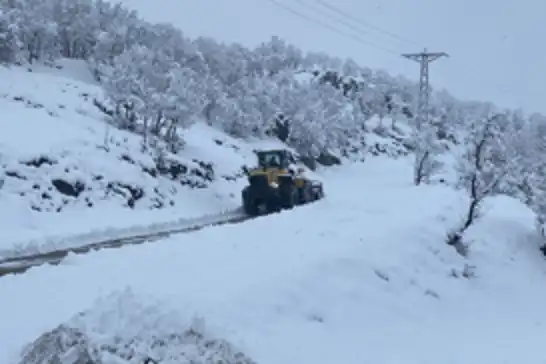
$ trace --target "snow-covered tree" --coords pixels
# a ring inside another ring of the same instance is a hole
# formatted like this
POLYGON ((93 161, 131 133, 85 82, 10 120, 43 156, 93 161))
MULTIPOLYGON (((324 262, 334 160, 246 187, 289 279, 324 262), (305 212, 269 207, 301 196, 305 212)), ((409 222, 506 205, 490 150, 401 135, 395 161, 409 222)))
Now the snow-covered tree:
POLYGON ((59 57, 58 26, 53 19, 53 14, 55 10, 51 0, 38 0, 12 1, 4 0, 6 8, 11 10, 13 25, 17 31, 16 35, 20 43, 20 51, 27 62, 32 63, 39 60, 51 60, 59 57))
POLYGON ((512 149, 517 158, 518 163, 514 165, 509 179, 504 186, 504 191, 511 196, 518 198, 535 212, 537 219, 538 226, 542 235, 546 238, 544 229, 546 222, 546 118, 538 114, 533 114, 528 118, 524 118, 520 115, 516 115, 514 125, 518 129, 516 134, 517 138, 512 138, 513 142, 512 149))
POLYGON ((14 63, 17 59, 19 46, 17 36, 17 30, 13 22, 9 13, 4 11, 0 9, 0 63, 10 64, 14 63))
POLYGON ((437 142, 435 130, 431 125, 427 125, 414 133, 415 149, 414 147, 413 181, 416 186, 428 182, 431 177, 438 171, 441 166, 437 159, 437 156, 440 151, 440 147, 437 142))
MULTIPOLYGON (((113 66, 104 66, 100 68, 103 75, 102 80, 107 97, 115 107, 117 124, 124 129, 137 130, 139 117, 150 118, 152 113, 157 113, 157 107, 152 103, 158 103, 156 90, 160 88, 164 91, 166 90, 166 81, 161 73, 169 70, 171 65, 158 62, 157 55, 144 46, 134 46, 113 59, 113 66)), ((161 115, 156 115, 158 124, 162 121, 161 115)))
POLYGON ((114 59, 112 67, 103 66, 103 82, 109 99, 115 106, 118 125, 129 130, 140 131, 146 136, 150 133, 167 141, 171 150, 178 150, 181 146, 181 138, 180 131, 190 126, 198 115, 202 114, 207 103, 206 94, 206 84, 202 83, 201 78, 196 72, 173 61, 172 56, 156 49, 150 49, 144 46, 134 46, 114 59))
POLYGON ((314 158, 318 157, 321 153, 341 147, 356 124, 353 118, 354 114, 351 104, 343 97, 343 92, 329 85, 318 82, 314 82, 307 84, 294 83, 286 85, 280 89, 279 109, 283 116, 283 121, 288 127, 287 143, 293 147, 304 156, 314 158))
POLYGON ((254 54, 258 57, 258 62, 260 63, 267 74, 273 75, 288 68, 291 69, 297 69, 301 64, 303 60, 303 56, 301 50, 293 46, 288 44, 282 39, 274 35, 268 42, 263 43, 254 50, 254 54))
POLYGON ((99 5, 89 0, 49 0, 53 5, 53 9, 52 20, 56 23, 58 34, 58 42, 60 46, 61 56, 68 58, 87 59, 91 54, 97 40, 96 34, 100 31, 100 20, 99 5))
POLYGON ((438 170, 441 165, 437 160, 438 153, 441 152, 441 148, 438 142, 437 134, 437 130, 434 124, 430 121, 424 122, 418 117, 413 120, 412 131, 412 142, 414 155, 413 170, 413 183, 418 186, 429 181, 430 177, 438 170))
POLYGON ((98 0, 96 4, 99 16, 99 29, 95 35, 96 37, 93 53, 89 56, 92 67, 96 68, 103 64, 111 65, 114 58, 120 55, 126 50, 139 43, 139 39, 144 32, 146 25, 143 21, 138 18, 136 12, 127 10, 119 4, 113 5, 109 2, 98 0))
POLYGON ((512 135, 508 132, 501 130, 507 116, 488 109, 486 116, 472 120, 469 126, 467 138, 464 143, 463 149, 457 159, 455 170, 457 174, 457 187, 463 189, 468 193, 469 201, 464 219, 449 235, 447 243, 456 247, 459 252, 464 251, 463 234, 480 216, 480 209, 484 200, 502 192, 501 186, 509 176, 514 165, 518 164, 510 144, 512 135))
POLYGON ((342 73, 345 77, 349 77, 356 78, 361 76, 361 69, 362 69, 353 59, 349 58, 345 60, 344 61, 342 65, 342 73))
POLYGON ((191 126, 202 113, 207 103, 205 90, 199 76, 196 72, 189 68, 177 65, 167 72, 167 88, 163 95, 161 95, 161 89, 156 91, 157 98, 164 102, 157 105, 158 111, 162 112, 163 116, 167 122, 166 130, 164 137, 168 144, 171 152, 175 152, 182 147, 181 131, 191 126))

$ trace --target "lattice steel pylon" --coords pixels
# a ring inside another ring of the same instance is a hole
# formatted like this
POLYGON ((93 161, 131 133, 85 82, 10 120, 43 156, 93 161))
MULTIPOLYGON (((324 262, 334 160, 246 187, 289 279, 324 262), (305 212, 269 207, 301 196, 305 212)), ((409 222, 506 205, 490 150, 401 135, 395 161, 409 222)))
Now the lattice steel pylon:
POLYGON ((410 54, 402 54, 403 57, 418 62, 420 65, 419 92, 418 98, 417 117, 417 128, 420 129, 422 125, 428 123, 429 101, 430 90, 429 75, 429 64, 438 59, 444 57, 449 57, 447 53, 443 52, 428 52, 426 47, 423 52, 410 54))

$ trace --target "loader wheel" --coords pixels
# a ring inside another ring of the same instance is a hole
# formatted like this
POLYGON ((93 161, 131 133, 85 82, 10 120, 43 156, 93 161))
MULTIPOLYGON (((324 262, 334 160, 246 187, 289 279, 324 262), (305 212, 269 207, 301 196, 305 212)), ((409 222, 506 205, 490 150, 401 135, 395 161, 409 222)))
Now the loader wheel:
POLYGON ((267 213, 273 213, 280 212, 282 209, 282 205, 280 200, 278 199, 270 199, 267 204, 267 213))
POLYGON ((254 201, 253 201, 247 205, 245 205, 245 213, 250 216, 253 217, 260 215, 260 205, 254 201))
POLYGON ((313 200, 316 201, 317 201, 323 198, 324 196, 323 190, 322 187, 313 192, 313 200))
POLYGON ((323 184, 317 184, 314 182, 312 182, 311 191, 311 202, 314 202, 319 200, 323 198, 324 196, 323 184))
POLYGON ((254 200, 250 198, 250 194, 248 190, 249 189, 244 189, 242 193, 243 207, 245 213, 250 216, 257 216, 259 212, 258 207, 258 206, 254 200))
POLYGON ((280 201, 282 209, 290 209, 294 208, 297 202, 298 196, 298 191, 294 188, 288 188, 281 196, 281 201, 280 201))
POLYGON ((314 197, 313 191, 311 190, 310 189, 308 184, 305 184, 303 187, 299 188, 298 194, 299 196, 298 201, 300 205, 303 205, 313 201, 314 197))
POLYGON ((279 178, 280 185, 278 191, 278 195, 279 201, 281 208, 286 209, 292 209, 295 205, 297 201, 297 188, 294 183, 294 181, 291 177, 289 178, 279 178))

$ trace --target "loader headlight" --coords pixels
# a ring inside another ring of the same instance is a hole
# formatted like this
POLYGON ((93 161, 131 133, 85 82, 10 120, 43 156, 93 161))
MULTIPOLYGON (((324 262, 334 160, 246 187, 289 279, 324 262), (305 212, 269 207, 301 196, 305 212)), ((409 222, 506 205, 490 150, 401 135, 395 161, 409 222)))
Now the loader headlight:
POLYGON ((274 188, 278 188, 278 186, 279 186, 277 182, 271 182, 270 186, 274 188))

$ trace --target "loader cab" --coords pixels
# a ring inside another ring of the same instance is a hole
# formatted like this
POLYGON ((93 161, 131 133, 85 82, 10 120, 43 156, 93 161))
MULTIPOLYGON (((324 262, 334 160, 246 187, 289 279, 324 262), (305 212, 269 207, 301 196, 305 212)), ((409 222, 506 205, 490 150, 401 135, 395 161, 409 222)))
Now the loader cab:
POLYGON ((258 166, 263 169, 277 168, 278 169, 287 169, 292 162, 293 164, 295 160, 293 156, 289 151, 283 150, 269 150, 267 151, 259 151, 256 153, 258 158, 258 166))

